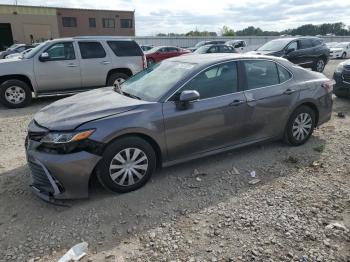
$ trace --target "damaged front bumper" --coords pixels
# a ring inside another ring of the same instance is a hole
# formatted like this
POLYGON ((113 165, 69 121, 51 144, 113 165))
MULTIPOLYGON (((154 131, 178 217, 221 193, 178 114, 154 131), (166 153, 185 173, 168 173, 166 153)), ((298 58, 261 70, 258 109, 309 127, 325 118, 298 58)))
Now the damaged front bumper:
POLYGON ((55 200, 66 199, 71 199, 88 198, 88 188, 90 177, 96 165, 101 158, 101 157, 84 151, 68 154, 54 154, 37 151, 33 145, 34 141, 27 141, 26 152, 28 164, 31 171, 32 177, 32 182, 31 187, 36 195, 48 202, 55 202, 55 200))

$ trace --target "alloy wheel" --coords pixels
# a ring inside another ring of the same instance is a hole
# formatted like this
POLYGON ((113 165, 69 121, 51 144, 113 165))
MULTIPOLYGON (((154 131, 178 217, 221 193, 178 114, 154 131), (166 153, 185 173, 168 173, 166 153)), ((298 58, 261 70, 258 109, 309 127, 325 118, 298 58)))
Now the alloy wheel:
POLYGON ((322 72, 324 70, 325 64, 323 60, 321 59, 319 60, 318 61, 316 67, 317 72, 322 72))
POLYGON ((121 85, 124 81, 125 83, 125 79, 123 78, 117 78, 114 82, 114 86, 118 84, 121 85))
POLYGON ((9 86, 5 91, 5 98, 9 103, 14 104, 19 104, 23 102, 25 100, 26 96, 25 90, 22 87, 18 86, 9 86))
POLYGON ((312 124, 313 126, 311 114, 305 113, 300 113, 295 119, 292 128, 293 137, 297 140, 300 141, 302 141, 307 138, 310 134, 312 130, 312 124))
POLYGON ((143 150, 136 148, 126 148, 117 153, 112 160, 110 164, 109 171, 110 176, 113 181, 120 186, 131 186, 139 182, 145 175, 148 169, 149 161, 147 156, 143 150))

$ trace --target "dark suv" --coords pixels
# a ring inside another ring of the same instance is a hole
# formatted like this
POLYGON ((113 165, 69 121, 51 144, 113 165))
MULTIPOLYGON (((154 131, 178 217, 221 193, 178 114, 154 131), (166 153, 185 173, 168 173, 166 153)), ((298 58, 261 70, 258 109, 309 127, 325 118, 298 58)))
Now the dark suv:
POLYGON ((272 40, 268 42, 256 50, 254 53, 264 55, 270 55, 274 56, 283 57, 296 64, 306 68, 310 68, 314 71, 323 72, 324 68, 328 61, 330 52, 329 48, 324 44, 322 39, 315 37, 300 37, 296 38, 284 38, 272 40))

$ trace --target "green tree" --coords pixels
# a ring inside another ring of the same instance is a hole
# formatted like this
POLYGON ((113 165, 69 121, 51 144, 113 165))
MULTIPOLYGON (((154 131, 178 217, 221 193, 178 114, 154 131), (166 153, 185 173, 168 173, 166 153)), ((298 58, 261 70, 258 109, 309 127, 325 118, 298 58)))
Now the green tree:
POLYGON ((223 26, 220 30, 220 34, 223 36, 235 36, 235 34, 234 30, 225 25, 226 26, 223 26))

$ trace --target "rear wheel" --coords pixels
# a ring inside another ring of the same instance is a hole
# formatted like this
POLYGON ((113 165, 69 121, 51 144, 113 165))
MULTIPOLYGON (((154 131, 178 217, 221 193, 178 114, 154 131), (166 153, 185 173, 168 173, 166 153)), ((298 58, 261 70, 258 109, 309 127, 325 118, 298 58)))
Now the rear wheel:
POLYGON ((285 132, 285 141, 289 144, 294 146, 298 146, 304 144, 309 139, 312 134, 314 130, 316 121, 315 114, 314 110, 307 106, 301 106, 294 111, 289 120, 285 132))
POLYGON ((14 80, 8 80, 4 82, 0 85, 0 102, 5 106, 9 108, 21 108, 26 106, 31 102, 32 98, 32 92, 27 83, 24 82, 20 80, 12 79, 14 80))
POLYGON ((111 74, 108 78, 107 82, 107 86, 112 86, 116 84, 117 83, 121 84, 129 78, 129 76, 123 73, 115 73, 111 74))
POLYGON ((105 188, 114 192, 123 193, 135 190, 143 186, 148 181, 155 170, 156 166, 156 156, 155 152, 150 144, 141 138, 137 137, 125 137, 117 140, 108 146, 103 154, 103 158, 100 162, 97 169, 97 176, 100 182, 105 188))
POLYGON ((318 72, 322 73, 325 67, 325 60, 321 58, 318 58, 314 63, 312 70, 318 72))
POLYGON ((345 59, 347 57, 347 53, 345 52, 344 52, 341 57, 343 59, 345 59))

